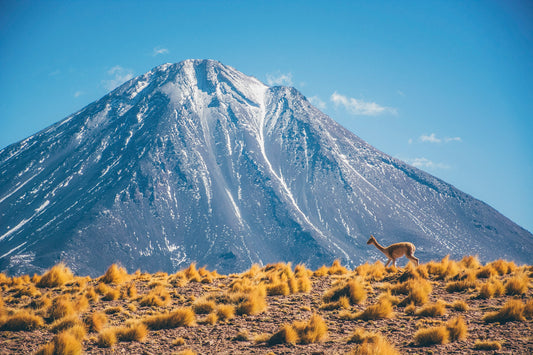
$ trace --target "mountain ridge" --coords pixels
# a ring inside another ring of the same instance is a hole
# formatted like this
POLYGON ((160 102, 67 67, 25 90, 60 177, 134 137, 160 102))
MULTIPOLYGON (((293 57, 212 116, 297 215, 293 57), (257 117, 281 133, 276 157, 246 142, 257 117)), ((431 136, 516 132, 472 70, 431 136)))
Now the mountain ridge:
POLYGON ((366 248, 365 242, 371 232, 386 243, 407 239, 414 241, 421 257, 434 258, 465 250, 469 254, 479 253, 482 259, 502 257, 530 263, 533 236, 484 203, 464 193, 445 182, 377 150, 315 108, 296 89, 282 86, 270 87, 230 67, 211 60, 187 60, 176 64, 163 64, 129 81, 76 113, 22 141, 0 150, 0 245, 0 269, 16 273, 27 273, 44 269, 59 261, 65 261, 76 272, 98 274, 117 261, 129 268, 172 271, 193 261, 227 272, 245 269, 251 264, 281 261, 305 262, 313 268, 336 258, 351 266, 381 255, 366 248), (506 237, 509 245, 497 250, 483 244, 497 245, 506 237))

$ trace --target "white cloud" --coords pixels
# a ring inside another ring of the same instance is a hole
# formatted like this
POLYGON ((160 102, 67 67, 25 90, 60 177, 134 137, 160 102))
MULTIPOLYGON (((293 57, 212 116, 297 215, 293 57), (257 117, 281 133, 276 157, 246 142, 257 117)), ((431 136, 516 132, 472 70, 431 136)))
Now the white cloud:
POLYGON ((431 133, 430 135, 422 135, 418 138, 421 142, 430 143, 442 143, 442 142, 446 143, 453 142, 460 142, 463 140, 459 137, 447 137, 441 138, 437 137, 435 133, 431 133))
POLYGON ((292 78, 292 73, 282 73, 278 72, 274 74, 268 74, 266 75, 267 79, 267 84, 270 86, 281 86, 279 85, 287 86, 291 86, 293 85, 292 78))
POLYGON ((397 110, 393 108, 381 106, 376 103, 372 102, 366 102, 362 100, 358 100, 354 98, 350 98, 335 92, 331 96, 331 101, 337 106, 344 106, 346 110, 355 115, 359 115, 374 116, 387 113, 393 114, 397 114, 397 110))
POLYGON ((419 158, 409 159, 408 158, 407 162, 415 167, 419 168, 434 169, 450 169, 450 166, 446 164, 434 162, 426 158, 422 157, 419 158))
POLYGON ((316 107, 322 110, 326 109, 327 106, 326 103, 317 96, 313 96, 308 98, 309 102, 315 106, 316 107))
POLYGON ((107 71, 107 74, 113 78, 102 80, 102 84, 104 88, 111 91, 120 85, 129 80, 133 78, 133 73, 131 70, 123 68, 122 66, 118 65, 107 71))
POLYGON ((77 98, 84 94, 84 92, 82 91, 77 91, 74 93, 74 97, 77 98))
POLYGON ((159 47, 155 47, 153 50, 153 56, 161 55, 164 54, 168 54, 169 52, 170 51, 166 48, 159 47))

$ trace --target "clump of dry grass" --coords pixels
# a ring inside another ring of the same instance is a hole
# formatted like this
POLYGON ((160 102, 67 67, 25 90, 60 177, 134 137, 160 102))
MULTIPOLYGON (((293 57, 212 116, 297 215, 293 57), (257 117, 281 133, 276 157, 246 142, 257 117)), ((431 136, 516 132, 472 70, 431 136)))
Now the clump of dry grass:
POLYGON ((404 282, 394 286, 391 289, 392 294, 403 294, 407 293, 407 297, 402 300, 399 305, 404 306, 408 305, 412 303, 419 306, 424 304, 429 300, 429 295, 432 291, 431 283, 427 280, 422 278, 417 278, 413 279, 410 279, 404 282))
POLYGON ((498 259, 486 265, 488 265, 492 267, 497 271, 499 275, 502 275, 509 274, 515 271, 517 268, 516 264, 513 262, 505 261, 507 260, 498 259))
POLYGON ((98 347, 108 348, 113 347, 118 341, 115 330, 112 328, 106 328, 99 332, 97 343, 98 347))
POLYGON ((352 355, 397 355, 401 354, 383 337, 379 337, 374 341, 366 341, 359 345, 348 354, 352 355))
POLYGON ((84 322, 91 331, 99 332, 104 328, 108 321, 108 319, 107 315, 103 312, 94 312, 85 318, 84 322))
POLYGON ((234 318, 235 314, 235 307, 232 305, 227 305, 221 304, 216 307, 216 311, 215 311, 217 316, 220 321, 226 321, 234 318))
POLYGON ((58 287, 64 285, 64 284, 73 280, 74 276, 71 270, 63 263, 59 263, 46 272, 42 276, 37 283, 37 287, 46 288, 44 287, 51 288, 58 287))
POLYGON ((479 288, 479 294, 475 297, 482 299, 489 299, 494 297, 498 297, 502 296, 505 292, 505 288, 503 284, 497 277, 492 277, 479 288))
POLYGON ((468 311, 469 307, 467 303, 465 301, 461 300, 455 300, 451 306, 454 310, 461 312, 465 312, 468 311))
POLYGON ((139 304, 142 306, 154 307, 155 306, 160 307, 168 305, 170 303, 171 299, 170 295, 166 288, 162 286, 158 286, 152 290, 146 295, 140 299, 139 304))
POLYGON ((485 341, 477 339, 474 345, 474 349, 477 350, 484 350, 488 351, 493 350, 497 350, 495 351, 501 350, 502 346, 500 342, 498 341, 485 341))
POLYGON ((321 304, 320 309, 324 310, 345 309, 349 309, 350 307, 350 300, 349 298, 345 296, 341 296, 337 301, 321 304))
POLYGON ((357 278, 358 279, 353 279, 347 282, 334 287, 326 292, 323 297, 323 302, 328 303, 338 301, 342 297, 347 297, 350 301, 351 304, 358 304, 362 302, 366 299, 367 295, 364 285, 361 279, 357 278))
POLYGON ((215 310, 216 306, 217 306, 215 302, 213 300, 207 299, 206 300, 205 296, 194 301, 193 305, 192 306, 193 311, 197 314, 208 314, 215 310))
POLYGON ((44 321, 41 317, 34 314, 25 310, 22 310, 12 315, 0 318, 0 330, 13 331, 29 331, 40 328, 44 326, 44 321))
POLYGON ((353 343, 360 344, 366 341, 374 342, 381 336, 377 333, 371 332, 366 331, 364 328, 358 327, 353 331, 347 339, 347 343, 353 343))
POLYGON ((74 304, 70 300, 66 295, 60 295, 53 299, 52 304, 48 310, 48 317, 52 320, 56 320, 64 317, 73 315, 76 313, 74 304))
POLYGON ((462 340, 466 339, 467 333, 467 326, 465 322, 463 317, 455 317, 457 318, 450 319, 446 324, 446 328, 448 331, 450 340, 453 342, 453 341, 462 340))
POLYGON ((238 303, 236 309, 236 313, 240 315, 255 315, 264 312, 267 308, 267 304, 265 298, 264 289, 258 288, 251 291, 247 293, 238 294, 234 296, 235 299, 238 303))
POLYGON ((486 322, 494 322, 505 323, 511 321, 521 321, 525 320, 524 312, 525 306, 523 302, 519 300, 515 299, 511 299, 499 310, 494 312, 490 312, 485 314, 482 319, 486 322))
POLYGON ((331 267, 328 270, 328 274, 331 275, 343 275, 348 273, 348 271, 345 267, 341 265, 340 260, 339 261, 338 259, 333 262, 331 267))
POLYGON ((428 304, 421 308, 415 311, 415 315, 421 317, 432 317, 443 316, 446 312, 446 304, 443 300, 438 300, 437 302, 430 304, 428 304))
POLYGON ((143 318, 143 323, 149 328, 153 330, 166 329, 174 328, 184 326, 191 326, 195 324, 195 312, 190 308, 184 307, 182 308, 178 308, 171 312, 157 315, 150 316, 144 319, 143 318))
POLYGON ((528 276, 524 273, 519 274, 514 276, 508 279, 504 286, 506 295, 522 295, 527 293, 529 286, 529 280, 528 276))
POLYGON ((132 322, 127 325, 113 328, 115 332, 116 337, 118 341, 124 342, 128 342, 135 341, 139 342, 143 341, 147 334, 148 334, 148 330, 145 324, 141 322, 132 322))
POLYGON ((420 329, 415 333, 414 338, 416 344, 420 346, 428 346, 436 344, 445 344, 449 342, 449 332, 445 326, 439 326, 433 327, 428 328, 420 329))
POLYGON ((459 274, 461 268, 457 262, 453 260, 450 260, 449 255, 448 255, 439 262, 430 261, 427 265, 427 269, 430 274, 435 275, 438 280, 447 280, 452 278, 459 274))
POLYGON ((57 320, 51 324, 50 328, 52 332, 57 333, 61 332, 68 329, 78 325, 83 325, 81 321, 77 315, 70 315, 72 316, 65 317, 57 320))
POLYGON ((108 269, 104 275, 100 278, 100 281, 107 284, 120 284, 129 280, 130 275, 127 272, 125 268, 121 267, 116 264, 112 264, 108 269))
POLYGON ((181 346, 186 344, 186 342, 184 338, 182 337, 177 337, 177 338, 173 340, 172 345, 177 346, 181 346))
POLYGON ((53 338, 51 342, 45 345, 39 349, 36 353, 36 355, 49 355, 64 354, 75 355, 82 354, 82 345, 80 341, 72 334, 68 332, 63 332, 58 334, 53 338))
POLYGON ((291 324, 285 324, 275 333, 269 336, 259 337, 255 340, 260 342, 265 341, 270 346, 278 344, 293 344, 298 343, 307 344, 323 341, 327 336, 328 331, 327 326, 323 319, 318 314, 313 314, 308 321, 296 321, 291 324))
POLYGON ((369 306, 363 311, 356 315, 356 319, 367 320, 372 320, 386 318, 390 318, 394 315, 392 304, 388 298, 380 298, 376 304, 369 306))

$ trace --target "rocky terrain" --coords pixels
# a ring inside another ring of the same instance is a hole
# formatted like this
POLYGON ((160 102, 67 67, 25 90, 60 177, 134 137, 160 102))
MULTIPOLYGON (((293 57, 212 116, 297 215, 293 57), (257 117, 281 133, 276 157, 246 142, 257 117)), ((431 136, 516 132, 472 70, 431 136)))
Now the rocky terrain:
POLYGON ((533 268, 499 260, 483 265, 474 257, 466 257, 459 261, 449 259, 413 266, 385 268, 381 262, 360 265, 351 271, 338 262, 311 271, 304 266, 279 263, 261 267, 254 265, 244 273, 224 275, 191 265, 175 274, 128 272, 114 264, 99 278, 75 276, 63 265, 57 265, 42 275, 10 277, 0 273, 0 354, 36 353, 145 354, 175 353, 180 354, 351 354, 459 354, 485 352, 504 354, 529 354, 533 352, 533 304, 531 284, 533 268))

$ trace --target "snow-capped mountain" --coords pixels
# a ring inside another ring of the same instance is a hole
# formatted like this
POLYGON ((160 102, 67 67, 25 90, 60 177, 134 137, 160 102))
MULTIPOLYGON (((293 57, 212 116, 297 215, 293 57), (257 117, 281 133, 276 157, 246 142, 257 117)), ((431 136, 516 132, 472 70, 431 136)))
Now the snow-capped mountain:
POLYGON ((193 262, 224 272, 240 271, 255 263, 264 264, 279 261, 303 262, 314 268, 338 258, 350 266, 384 257, 375 249, 365 244, 372 233, 384 244, 405 240, 415 242, 420 260, 478 254, 482 260, 502 258, 533 263, 533 235, 483 203, 430 175, 377 150, 312 106, 302 94, 290 87, 268 87, 256 79, 213 60, 188 60, 179 63, 162 65, 130 81, 78 112, 34 135, 0 151, 0 269, 12 274, 38 272, 62 260, 81 274, 101 274, 111 263, 119 262, 129 270, 164 271, 172 272, 193 262))

